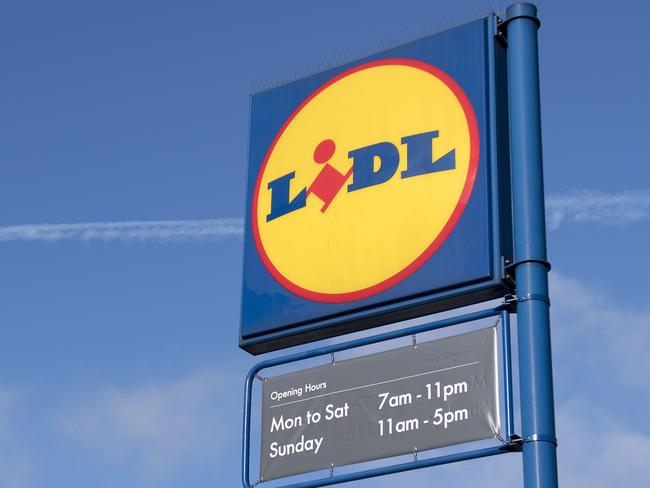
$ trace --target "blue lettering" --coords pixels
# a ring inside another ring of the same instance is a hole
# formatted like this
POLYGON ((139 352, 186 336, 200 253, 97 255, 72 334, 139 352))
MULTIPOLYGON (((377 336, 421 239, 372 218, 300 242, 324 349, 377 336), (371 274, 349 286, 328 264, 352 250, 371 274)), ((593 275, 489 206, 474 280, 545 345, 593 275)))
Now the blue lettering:
POLYGON ((349 192, 377 185, 386 182, 394 175, 397 170, 399 162, 399 152, 396 146, 388 142, 382 142, 348 152, 348 157, 353 159, 353 181, 348 187, 349 192), (374 165, 375 158, 379 159, 379 168, 375 172, 374 165))
MULTIPOLYGON (((346 188, 350 192, 382 184, 391 179, 397 171, 399 164, 400 157, 398 148, 390 142, 381 142, 350 151, 347 156, 352 159, 352 183, 346 188), (375 162, 380 163, 375 170, 375 162)), ((407 178, 455 169, 455 149, 452 149, 442 156, 434 161, 432 143, 439 135, 438 130, 403 137, 400 142, 406 145, 407 153, 407 162, 406 169, 401 172, 401 178, 407 178)), ((304 188, 291 200, 291 181, 296 176, 294 171, 268 183, 268 188, 271 192, 271 212, 265 217, 268 222, 306 206, 307 188, 304 188)))
POLYGON ((439 137, 438 130, 409 136, 401 138, 402 143, 407 145, 407 169, 401 172, 401 178, 407 178, 437 172, 451 170, 455 169, 455 149, 451 150, 437 160, 432 161, 432 140, 439 137))

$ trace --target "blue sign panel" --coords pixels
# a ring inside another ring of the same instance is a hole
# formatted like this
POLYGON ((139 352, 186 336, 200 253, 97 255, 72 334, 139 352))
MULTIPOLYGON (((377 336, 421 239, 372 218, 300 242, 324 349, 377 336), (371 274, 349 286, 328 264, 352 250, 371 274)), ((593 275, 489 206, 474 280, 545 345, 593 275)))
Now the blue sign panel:
POLYGON ((509 181, 504 50, 495 37, 494 17, 489 17, 252 96, 240 346, 256 354, 502 296, 512 284, 505 270, 512 257, 509 181))

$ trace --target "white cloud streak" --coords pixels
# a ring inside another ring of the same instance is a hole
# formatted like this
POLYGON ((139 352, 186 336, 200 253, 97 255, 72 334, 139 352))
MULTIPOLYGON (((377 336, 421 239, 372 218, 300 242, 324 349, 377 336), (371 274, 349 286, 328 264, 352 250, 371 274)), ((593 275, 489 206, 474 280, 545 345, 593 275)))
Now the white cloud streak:
POLYGON ((564 224, 579 223, 593 223, 607 225, 620 225, 640 222, 650 219, 650 191, 627 191, 612 193, 588 190, 575 190, 566 192, 550 194, 546 196, 546 204, 547 222, 550 229, 554 230, 564 224))
POLYGON ((165 242, 170 242, 196 240, 215 240, 243 236, 243 218, 222 218, 220 219, 190 220, 110 222, 65 224, 35 224, 0 227, 0 242, 23 241, 38 241, 53 242, 66 240, 81 241, 165 242))

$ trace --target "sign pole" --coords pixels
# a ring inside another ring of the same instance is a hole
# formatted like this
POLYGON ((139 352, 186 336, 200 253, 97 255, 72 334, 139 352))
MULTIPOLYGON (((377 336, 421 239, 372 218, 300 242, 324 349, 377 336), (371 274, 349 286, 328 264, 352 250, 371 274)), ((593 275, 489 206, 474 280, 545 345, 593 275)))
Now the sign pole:
POLYGON ((526 488, 550 488, 558 486, 551 353, 548 287, 544 195, 543 183, 537 29, 540 25, 535 6, 526 2, 509 6, 506 15, 508 46, 508 66, 514 224, 515 244, 515 268, 518 300, 517 306, 521 409, 522 422, 524 483, 526 488))

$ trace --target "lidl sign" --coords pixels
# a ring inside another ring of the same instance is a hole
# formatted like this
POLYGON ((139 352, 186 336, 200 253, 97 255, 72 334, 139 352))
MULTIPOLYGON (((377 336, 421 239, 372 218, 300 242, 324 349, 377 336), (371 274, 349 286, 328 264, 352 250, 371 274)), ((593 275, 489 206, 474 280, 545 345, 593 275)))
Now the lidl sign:
POLYGON ((497 163, 498 78, 497 47, 486 37, 486 20, 482 20, 252 96, 250 154, 241 333, 241 345, 254 354, 480 300, 499 293, 507 286, 503 265, 509 257, 509 246, 502 238, 505 216, 503 201, 508 188, 498 188, 503 171, 497 163))
POLYGON ((402 281, 429 259, 449 235, 463 212, 473 188, 480 149, 476 117, 467 96, 449 75, 429 64, 406 58, 387 58, 358 65, 328 80, 299 105, 279 130, 261 165, 253 194, 251 225, 257 250, 268 272, 289 291, 305 299, 326 303, 349 302, 375 295, 402 281))

